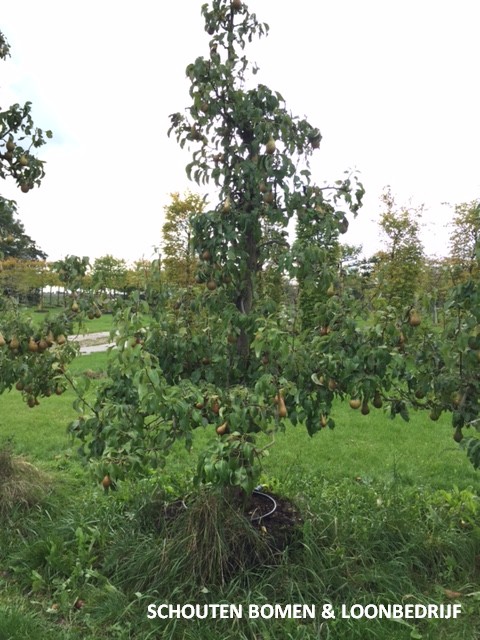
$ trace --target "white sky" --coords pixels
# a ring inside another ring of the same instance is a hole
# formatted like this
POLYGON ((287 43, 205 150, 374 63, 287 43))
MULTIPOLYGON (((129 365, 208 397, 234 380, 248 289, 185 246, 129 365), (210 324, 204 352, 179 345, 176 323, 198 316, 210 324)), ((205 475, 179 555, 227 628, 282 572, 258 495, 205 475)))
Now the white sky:
MULTIPOLYGON (((185 67, 198 56, 208 54, 208 40, 199 11, 203 0, 156 1, 86 0, 76 4, 62 0, 24 0, 3 4, 0 27, 11 44, 12 59, 0 65, 1 108, 31 99, 35 124, 55 134, 39 156, 46 160, 47 175, 41 188, 24 195, 12 185, 2 185, 2 194, 17 200, 20 217, 29 233, 52 260, 71 254, 99 257, 108 253, 129 260, 152 257, 153 247, 160 245, 163 210, 172 191, 199 190, 187 181, 184 169, 191 155, 166 136, 170 113, 183 110, 189 103, 185 67)), ((281 92, 293 114, 306 118, 322 131, 323 139, 312 166, 316 182, 342 177, 344 169, 358 168, 367 193, 363 209, 343 239, 350 244, 363 244, 367 256, 380 247, 376 219, 380 210, 379 197, 384 186, 390 184, 399 204, 425 205, 423 240, 428 253, 446 253, 448 234, 444 227, 452 211, 440 203, 469 201, 480 196, 480 101, 478 32, 480 3, 474 0, 249 0, 249 8, 270 25, 270 36, 253 44, 246 54, 260 66, 259 81, 281 92)))

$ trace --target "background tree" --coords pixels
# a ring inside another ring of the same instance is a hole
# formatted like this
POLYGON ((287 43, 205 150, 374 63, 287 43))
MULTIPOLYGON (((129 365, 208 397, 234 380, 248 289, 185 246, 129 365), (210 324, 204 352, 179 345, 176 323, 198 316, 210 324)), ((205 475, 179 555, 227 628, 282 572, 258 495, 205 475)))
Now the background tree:
POLYGON ((17 210, 15 202, 11 200, 7 200, 0 196, 0 259, 16 258, 22 260, 44 260, 47 256, 25 232, 24 226, 17 217, 17 210))
POLYGON ((164 208, 165 216, 165 221, 162 227, 162 237, 163 265, 166 281, 171 284, 181 287, 186 287, 194 283, 197 259, 196 259, 192 241, 192 219, 202 213, 205 205, 204 201, 199 195, 188 192, 181 197, 179 193, 171 193, 171 203, 164 208))
POLYGON ((116 258, 110 255, 107 255, 94 260, 91 276, 91 281, 93 288, 108 294, 111 298, 125 291, 126 283, 127 266, 125 260, 116 258))
POLYGON ((450 256, 452 260, 452 275, 455 280, 467 277, 473 274, 474 270, 478 267, 478 261, 476 253, 480 239, 480 200, 476 200, 471 202, 458 204, 455 208, 453 220, 451 225, 452 231, 450 242, 450 256))
POLYGON ((387 209, 381 214, 379 223, 385 237, 387 246, 385 251, 378 252, 375 273, 378 285, 375 293, 378 302, 392 306, 400 315, 406 307, 414 305, 421 271, 424 259, 422 244, 419 237, 420 223, 422 208, 409 209, 404 207, 398 208, 390 189, 386 189, 381 199, 387 209))

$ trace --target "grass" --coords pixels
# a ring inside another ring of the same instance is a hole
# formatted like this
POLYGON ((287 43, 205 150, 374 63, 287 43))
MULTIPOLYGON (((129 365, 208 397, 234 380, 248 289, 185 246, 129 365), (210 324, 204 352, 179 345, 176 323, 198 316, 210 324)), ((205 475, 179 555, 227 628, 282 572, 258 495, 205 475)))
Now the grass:
MULTIPOLYGON (((152 523, 159 518, 164 493, 184 491, 196 463, 196 454, 214 434, 198 429, 192 455, 178 443, 168 461, 166 470, 144 480, 123 483, 118 491, 106 495, 76 459, 75 445, 66 434, 67 423, 75 416, 72 391, 43 401, 31 410, 15 391, 0 396, 0 438, 43 471, 45 493, 29 510, 10 503, 7 522, 0 530, 0 639, 47 638, 58 640, 146 640, 161 637, 171 640, 286 639, 362 640, 368 638, 404 640, 411 638, 469 640, 480 636, 479 597, 480 513, 478 476, 454 441, 447 417, 431 423, 423 414, 412 414, 411 422, 390 421, 380 409, 365 417, 340 401, 335 408, 336 430, 324 430, 312 439, 298 426, 278 435, 270 456, 264 460, 263 481, 274 491, 294 499, 304 512, 304 522, 297 542, 273 562, 256 563, 219 581, 226 539, 236 549, 235 521, 219 528, 219 505, 208 496, 168 533, 152 523), (147 604, 164 602, 255 604, 295 603, 316 604, 333 603, 338 614, 334 620, 248 620, 148 620, 147 604), (456 620, 405 621, 341 619, 340 604, 462 602, 462 616, 456 620), (195 564, 198 548, 209 565, 195 564)), ((78 358, 71 367, 77 372, 104 370, 107 355, 102 353, 78 358)))
MULTIPOLYGON (((74 327, 74 333, 78 331, 80 333, 91 333, 109 331, 112 327, 112 315, 109 313, 105 313, 99 318, 95 318, 91 320, 87 319, 80 329, 77 323, 74 327)), ((35 307, 25 307, 21 310, 23 315, 32 319, 34 325, 38 327, 43 324, 45 318, 48 313, 55 315, 56 313, 60 313, 62 308, 57 306, 51 308, 45 307, 41 312, 35 307)))

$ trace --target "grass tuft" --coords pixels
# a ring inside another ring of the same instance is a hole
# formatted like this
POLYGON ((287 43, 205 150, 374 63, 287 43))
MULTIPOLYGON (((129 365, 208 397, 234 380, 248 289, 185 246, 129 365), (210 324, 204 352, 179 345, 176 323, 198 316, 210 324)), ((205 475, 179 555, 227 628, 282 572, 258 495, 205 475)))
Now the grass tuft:
POLYGON ((49 481, 46 475, 27 461, 18 456, 14 456, 8 446, 4 446, 0 451, 0 515, 3 517, 7 516, 14 508, 30 508, 40 503, 48 488, 49 481))

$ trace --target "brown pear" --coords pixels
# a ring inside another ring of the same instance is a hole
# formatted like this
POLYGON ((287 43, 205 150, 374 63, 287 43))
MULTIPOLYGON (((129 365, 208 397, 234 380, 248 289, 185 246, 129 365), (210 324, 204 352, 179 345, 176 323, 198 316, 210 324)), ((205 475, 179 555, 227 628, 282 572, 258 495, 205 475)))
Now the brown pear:
POLYGON ((409 322, 410 326, 415 327, 419 326, 421 323, 421 318, 417 311, 413 308, 410 312, 409 317, 409 322))
POLYGON ((228 424, 229 423, 225 422, 224 423, 216 428, 216 433, 221 436, 228 432, 228 424))
POLYGON ((287 410, 283 396, 280 393, 277 397, 278 403, 278 414, 279 418, 283 418, 287 417, 287 410))

